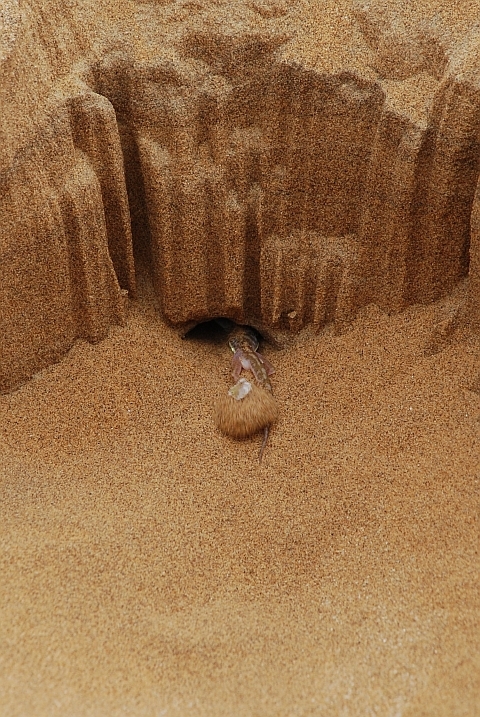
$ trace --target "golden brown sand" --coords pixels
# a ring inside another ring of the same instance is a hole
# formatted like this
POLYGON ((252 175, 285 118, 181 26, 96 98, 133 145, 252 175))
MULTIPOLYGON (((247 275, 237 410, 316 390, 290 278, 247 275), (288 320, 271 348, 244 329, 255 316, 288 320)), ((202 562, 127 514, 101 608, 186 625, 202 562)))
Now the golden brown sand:
MULTIPOLYGON (((480 714, 479 486, 480 478, 480 338, 451 343, 437 306, 410 309, 392 318, 373 308, 364 309, 346 334, 301 335, 285 349, 263 349, 276 368, 275 395, 281 410, 261 466, 258 462, 258 436, 241 443, 222 436, 213 423, 213 407, 229 386, 229 352, 221 336, 182 339, 161 321, 150 297, 131 305, 127 326, 114 329, 98 346, 79 341, 61 363, 45 370, 16 392, 0 397, 0 717, 296 717, 475 717, 480 714)), ((444 0, 359 0, 354 6, 382 30, 377 49, 365 45, 348 0, 303 0, 292 4, 296 35, 284 54, 327 75, 348 68, 362 77, 374 78, 373 65, 382 73, 387 108, 424 124, 438 84, 433 67, 415 64, 426 48, 417 39, 424 19, 438 15, 448 31, 438 42, 459 47, 478 19, 479 3, 444 0)), ((43 35, 34 29, 39 2, 19 4, 27 20, 17 52, 21 58, 2 85, 1 146, 6 167, 23 142, 31 142, 42 122, 53 82, 94 47, 118 47, 110 28, 118 26, 139 60, 156 58, 169 29, 156 12, 164 3, 105 2, 64 3, 76 22, 56 24, 57 2, 44 3, 43 35)), ((26 242, 29 233, 11 234, 8 222, 3 237, 8 247, 22 247, 15 279, 22 280, 44 265, 51 271, 39 286, 54 293, 56 274, 42 234, 34 252, 26 242)), ((44 196, 19 179, 28 204, 45 205, 44 196)), ((12 330, 6 352, 25 353, 24 337, 12 330)), ((55 325, 39 304, 31 327, 55 325)), ((19 309, 12 312, 12 327, 29 305, 23 294, 19 309)), ((210 3, 184 3, 186 17, 210 3)), ((214 1, 214 11, 229 12, 229 3, 214 1)), ((246 4, 264 11, 268 3, 254 0, 246 4)), ((396 247, 397 226, 387 238, 396 247)), ((54 305, 65 308, 57 292, 54 305)))
POLYGON ((251 386, 249 393, 239 400, 226 392, 219 400, 215 408, 215 423, 221 432, 234 438, 243 439, 261 431, 266 427, 274 423, 278 418, 278 409, 274 397, 264 389, 253 382, 249 382, 251 386))
POLYGON ((1 535, 0 714, 6 717, 204 715, 209 717, 291 715, 478 716, 480 699, 478 515, 480 468, 480 394, 472 390, 480 372, 480 343, 470 340, 424 356, 438 307, 415 308, 393 318, 368 308, 345 335, 300 336, 295 345, 281 350, 263 349, 276 368, 275 390, 281 413, 261 467, 257 461, 258 437, 240 443, 222 436, 213 426, 212 407, 229 385, 229 352, 220 335, 182 340, 161 321, 150 304, 132 304, 127 327, 114 329, 102 344, 79 343, 61 363, 44 371, 18 391, 0 398, 1 486, 1 535))

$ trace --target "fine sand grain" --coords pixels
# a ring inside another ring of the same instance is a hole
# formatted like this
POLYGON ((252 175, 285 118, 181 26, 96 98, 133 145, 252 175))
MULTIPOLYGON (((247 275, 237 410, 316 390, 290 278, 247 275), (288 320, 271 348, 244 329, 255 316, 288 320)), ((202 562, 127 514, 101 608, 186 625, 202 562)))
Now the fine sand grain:
POLYGON ((274 423, 278 418, 278 409, 274 398, 269 392, 254 383, 247 382, 249 386, 249 391, 247 395, 239 400, 230 395, 230 391, 223 394, 219 400, 215 409, 215 422, 217 426, 224 434, 235 438, 242 439, 255 434, 274 423))
MULTIPOLYGON (((279 412, 261 466, 258 461, 259 435, 241 442, 223 436, 214 425, 214 406, 231 384, 229 351, 220 330, 201 329, 185 340, 161 321, 151 289, 141 283, 138 302, 131 302, 126 326, 112 328, 107 339, 96 345, 78 341, 64 359, 0 400, 0 717, 477 717, 480 713, 479 489, 480 485, 480 338, 452 341, 433 327, 442 325, 442 306, 415 307, 391 317, 372 307, 363 309, 347 333, 300 334, 285 348, 261 347, 277 371, 272 381, 279 412)), ((445 0, 299 0, 277 22, 296 32, 284 56, 326 75, 346 70, 383 86, 386 110, 425 126, 439 82, 443 58, 449 62, 470 32, 475 40, 480 3, 445 0), (355 12, 371 21, 369 46, 354 19, 355 12)), ((137 63, 175 54, 166 41, 191 16, 230 17, 233 1, 171 3, 159 2, 105 2, 65 3, 77 20, 57 26, 53 3, 10 3, 11 35, 20 9, 25 24, 17 42, 19 59, 2 86, 2 149, 5 162, 42 124, 52 86, 89 47, 115 49, 125 41, 137 63)), ((11 233, 8 222, 3 237, 6 247, 21 248, 17 274, 30 288, 39 266, 47 269, 38 291, 54 291, 56 275, 42 237, 35 251, 21 243, 29 232, 11 233)), ((253 0, 239 4, 235 12, 268 15, 274 3, 253 0)), ((47 201, 21 178, 17 181, 29 207, 47 201)), ((31 348, 13 328, 7 348, 21 356, 31 348)), ((53 323, 34 299, 30 328, 53 323)), ((25 297, 12 314, 12 327, 29 305, 25 297)), ((54 169, 38 156, 38 177, 54 169)), ((386 236, 396 252, 398 226, 386 236)), ((13 48, 4 38, 0 60, 13 48)), ((62 297, 54 295, 63 316, 62 297)))
POLYGON ((438 307, 416 308, 391 318, 369 307, 345 335, 300 336, 288 349, 263 349, 276 368, 274 387, 280 413, 261 466, 257 461, 258 437, 239 443, 221 435, 212 422, 215 402, 228 387, 231 355, 219 332, 200 332, 185 341, 162 323, 149 300, 132 303, 127 324, 97 346, 79 343, 61 363, 44 371, 18 391, 0 398, 1 485, 0 714, 6 717, 204 715, 209 717, 291 715, 478 716, 480 699, 478 515, 480 468, 480 394, 474 390, 480 371, 480 345, 472 340, 451 345, 438 354, 424 355, 438 307))

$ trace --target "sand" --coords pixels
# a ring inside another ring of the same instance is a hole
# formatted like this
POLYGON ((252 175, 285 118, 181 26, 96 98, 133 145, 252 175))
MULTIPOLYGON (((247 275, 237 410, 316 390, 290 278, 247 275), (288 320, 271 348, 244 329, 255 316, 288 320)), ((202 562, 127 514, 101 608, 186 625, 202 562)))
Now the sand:
MULTIPOLYGON (((404 292, 404 265, 395 252, 407 243, 421 285, 423 268, 444 259, 440 244, 408 245, 401 213, 379 214, 371 261, 380 271, 368 280, 392 315, 366 305, 341 334, 330 323, 316 335, 308 327, 283 344, 261 346, 276 370, 272 380, 279 413, 260 466, 257 458, 261 435, 235 442, 214 427, 214 406, 231 384, 231 354, 220 329, 207 326, 184 339, 161 318, 160 298, 137 263, 138 298, 128 300, 124 326, 110 326, 121 319, 123 298, 108 255, 98 173, 114 177, 103 141, 90 148, 85 137, 73 137, 63 102, 83 91, 79 78, 86 66, 112 49, 112 67, 105 61, 107 81, 115 77, 116 41, 148 68, 169 35, 194 13, 217 13, 218 25, 236 16, 224 0, 177 3, 170 3, 6 1, 0 19, 10 25, 0 44, 2 68, 0 134, 2 177, 15 179, 15 193, 4 192, 0 248, 7 300, 0 307, 3 390, 8 390, 63 353, 64 357, 0 399, 0 717, 309 717, 475 717, 480 714, 479 484, 480 480, 480 334, 452 330, 469 294, 471 326, 479 326, 480 194, 474 200, 470 276, 455 295, 427 306, 403 306, 429 297, 414 283, 404 292), (71 206, 79 202, 78 234, 91 254, 93 280, 83 286, 59 249, 61 220, 50 182, 63 186, 63 170, 70 172, 71 206), (70 307, 69 280, 80 296, 78 311, 70 307), (59 113, 51 127, 45 118, 57 101, 59 113)), ((386 111, 423 129, 441 78, 443 53, 470 89, 477 85, 474 47, 478 2, 357 0, 353 5, 378 47, 367 46, 348 0, 301 0, 277 20, 296 33, 284 56, 326 75, 348 68, 366 81, 381 81, 386 111)), ((235 4, 235 12, 275 16, 275 2, 248 0, 235 4)), ((454 150, 438 183, 449 193, 452 167, 463 176, 454 150)), ((394 166, 402 178, 412 161, 393 147, 394 166)), ((452 111, 444 117, 478 134, 477 124, 452 111)), ((176 292, 196 303, 195 292, 173 282, 176 292)), ((112 216, 128 225, 116 199, 110 206, 112 216)), ((465 277, 464 267, 445 281, 449 288, 465 277)), ((89 107, 77 104, 77 125, 89 107)), ((437 197, 435 182, 425 204, 437 197)))
POLYGON ((228 385, 231 355, 220 332, 205 330, 184 341, 161 320, 144 285, 139 302, 131 302, 126 326, 112 329, 108 338, 95 346, 80 341, 61 363, 45 370, 19 390, 0 398, 2 464, 0 714, 6 716, 223 715, 469 715, 479 715, 480 694, 478 521, 480 466, 480 393, 472 390, 480 372, 479 342, 472 339, 450 345, 438 354, 424 355, 439 306, 415 308, 392 318, 371 307, 363 311, 347 334, 302 334, 286 349, 262 348, 277 370, 273 380, 280 413, 261 466, 257 461, 258 437, 238 442, 221 435, 212 422, 215 402, 228 385))

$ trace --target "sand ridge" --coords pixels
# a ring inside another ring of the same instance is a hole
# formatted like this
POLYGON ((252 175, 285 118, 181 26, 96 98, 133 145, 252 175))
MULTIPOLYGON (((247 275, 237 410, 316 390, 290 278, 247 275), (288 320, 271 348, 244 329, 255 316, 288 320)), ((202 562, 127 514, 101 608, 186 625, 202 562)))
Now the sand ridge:
POLYGON ((163 318, 180 328, 219 316, 275 332, 348 325, 359 309, 373 303, 390 312, 441 298, 470 276, 462 323, 478 324, 479 238, 477 222, 478 138, 480 103, 477 80, 479 62, 475 7, 467 3, 452 14, 447 2, 401 3, 391 0, 301 2, 291 7, 275 0, 137 2, 33 0, 25 4, 9 3, 2 12, 0 36, 5 39, 1 66, 0 249, 5 275, 0 285, 0 391, 8 392, 65 354, 78 339, 96 342, 124 320, 124 296, 135 297, 135 266, 140 256, 150 265, 163 318))

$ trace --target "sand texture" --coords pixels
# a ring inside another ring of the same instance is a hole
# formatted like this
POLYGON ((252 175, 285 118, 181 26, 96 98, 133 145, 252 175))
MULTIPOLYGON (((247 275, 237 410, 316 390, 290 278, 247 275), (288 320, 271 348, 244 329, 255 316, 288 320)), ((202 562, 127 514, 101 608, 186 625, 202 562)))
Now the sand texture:
POLYGON ((220 435, 213 423, 214 404, 231 382, 229 350, 218 334, 184 340, 158 320, 156 312, 140 303, 133 306, 126 327, 115 329, 96 347, 81 341, 62 362, 0 401, 2 466, 0 714, 6 717, 204 715, 210 717, 229 715, 378 715, 474 717, 480 703, 479 481, 480 420, 479 345, 471 340, 425 357, 436 308, 415 309, 393 319, 372 309, 358 318, 349 334, 300 337, 296 346, 266 353, 275 366, 274 389, 280 412, 260 466, 258 462, 259 436, 240 442, 220 435))
POLYGON ((374 0, 187 0, 148 2, 121 0, 2 0, 0 18, 0 717, 295 717, 475 717, 480 714, 480 189, 480 39, 478 2, 374 0), (278 413, 261 465, 258 460, 261 434, 239 441, 222 434, 215 425, 215 407, 232 385, 230 351, 217 317, 256 327, 266 339, 260 348, 275 368, 272 383, 278 413))
POLYGON ((0 286, 0 391, 8 391, 65 354, 77 338, 96 342, 124 320, 124 296, 135 297, 135 263, 142 261, 150 268, 163 318, 181 330, 219 315, 275 333, 311 326, 317 331, 333 322, 343 331, 361 307, 374 303, 388 312, 439 299, 469 274, 471 288, 460 311, 462 323, 480 327, 478 222, 470 223, 479 171, 480 87, 478 83, 480 37, 475 4, 452 12, 448 3, 345 2, 300 2, 293 5, 250 0, 206 2, 46 1, 7 1, 0 17, 0 255, 2 271, 0 286))
POLYGON ((232 396, 230 390, 221 395, 215 409, 215 423, 221 432, 232 437, 242 439, 255 434, 277 421, 278 417, 278 408, 275 400, 269 392, 253 383, 248 385, 249 391, 247 395, 239 400, 232 396))

